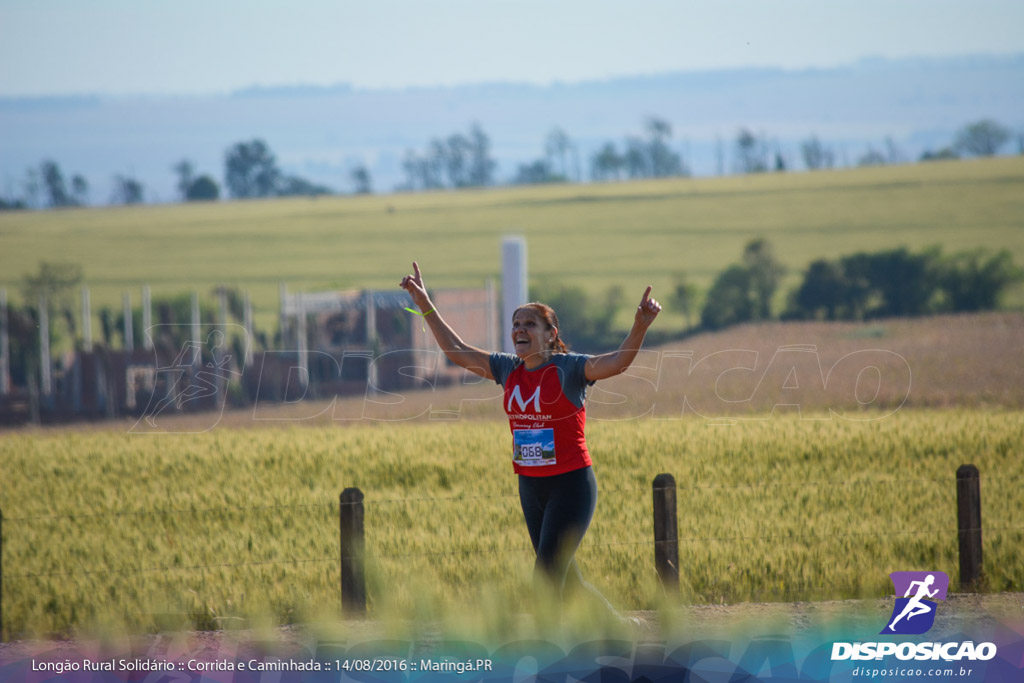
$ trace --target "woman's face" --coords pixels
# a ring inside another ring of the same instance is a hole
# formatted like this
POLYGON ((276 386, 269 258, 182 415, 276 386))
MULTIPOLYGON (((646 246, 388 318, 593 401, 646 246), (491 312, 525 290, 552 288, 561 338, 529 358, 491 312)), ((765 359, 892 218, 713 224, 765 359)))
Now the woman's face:
POLYGON ((525 361, 529 357, 541 354, 551 348, 551 342, 555 334, 554 328, 549 328, 537 312, 529 308, 521 308, 513 316, 511 336, 516 355, 525 361))

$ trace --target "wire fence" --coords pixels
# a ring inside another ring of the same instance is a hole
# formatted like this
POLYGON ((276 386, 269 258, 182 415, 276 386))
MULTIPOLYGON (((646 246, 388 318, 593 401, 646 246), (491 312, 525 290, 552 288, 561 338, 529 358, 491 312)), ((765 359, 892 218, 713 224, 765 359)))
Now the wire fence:
MULTIPOLYGON (((138 533, 134 526, 118 527, 116 523, 126 519, 162 518, 167 519, 191 516, 270 513, 283 511, 320 511, 327 515, 343 515, 347 504, 339 500, 309 502, 238 505, 185 506, 143 510, 88 510, 77 513, 0 517, 0 585, 19 580, 47 580, 81 576, 125 576, 147 574, 167 574, 323 564, 336 566, 340 563, 344 574, 344 518, 341 533, 331 543, 336 550, 329 555, 254 558, 246 561, 159 565, 146 567, 89 567, 48 571, 8 571, 3 551, 18 534, 19 528, 41 524, 110 522, 112 527, 138 533)), ((955 527, 947 525, 909 529, 880 529, 868 531, 785 526, 778 524, 764 533, 708 534, 678 534, 674 528, 671 540, 655 538, 601 541, 586 540, 579 550, 583 554, 606 553, 614 549, 645 548, 656 550, 664 544, 767 544, 796 541, 813 544, 844 539, 879 537, 963 538, 982 531, 979 520, 977 527, 962 521, 955 527)), ((909 484, 952 486, 952 479, 918 478, 908 479, 874 478, 835 480, 771 482, 758 481, 733 484, 695 484, 673 487, 673 502, 675 492, 700 492, 759 491, 777 493, 779 489, 812 488, 835 490, 856 487, 905 487, 909 484)), ((522 543, 490 547, 471 547, 391 551, 386 543, 367 550, 360 559, 378 561, 403 561, 413 558, 436 558, 494 555, 533 555, 532 545, 522 543)), ((359 503, 383 515, 393 514, 397 506, 478 504, 487 500, 508 515, 517 515, 517 493, 494 495, 457 495, 442 497, 411 497, 368 499, 359 503)), ((601 496, 621 496, 631 498, 638 504, 651 493, 652 487, 626 487, 601 491, 601 496)), ((1002 524, 983 528, 988 536, 1024 531, 1024 519, 1001 519, 1002 524)), ((800 583, 800 590, 837 590, 835 586, 811 586, 800 583)), ((1021 478, 997 478, 1001 484, 1011 486, 1021 478)), ((472 516, 456 517, 468 525, 472 516)), ((370 528, 369 534, 372 538, 381 529, 370 528)))
MULTIPOLYGON (((342 505, 334 500, 309 503, 250 505, 229 505, 122 511, 92 511, 70 514, 3 517, 3 525, 62 520, 74 522, 119 519, 129 517, 168 517, 291 510, 323 510, 338 514, 342 505)), ((928 529, 857 532, 820 532, 723 536, 680 536, 677 541, 689 543, 711 542, 720 543, 762 541, 770 542, 786 540, 818 540, 878 536, 905 536, 956 535, 961 529, 941 527, 928 529)), ((3 571, 3 578, 49 577, 102 574, 130 574, 152 572, 173 572, 272 565, 284 565, 317 562, 337 562, 337 556, 315 558, 266 560, 184 566, 18 573, 3 571)), ((915 478, 911 479, 867 479, 851 481, 783 482, 755 482, 726 485, 703 485, 677 486, 677 491, 718 491, 801 487, 847 488, 853 486, 905 486, 909 483, 951 484, 949 479, 915 478)), ((532 546, 521 544, 500 548, 478 548, 406 553, 367 553, 366 558, 379 559, 532 552, 532 546)), ((489 501, 518 499, 518 494, 498 495, 369 499, 364 502, 368 507, 417 503, 436 505, 485 500, 489 501)), ((655 546, 656 540, 587 543, 580 550, 592 551, 607 547, 638 546, 655 546)), ((651 487, 614 489, 600 492, 602 496, 648 494, 651 487)), ((985 527, 986 532, 1022 531, 1024 526, 985 527)))
MULTIPOLYGON (((169 567, 156 567, 47 572, 3 573, 3 578, 34 578, 67 577, 81 575, 125 575, 158 572, 183 572, 230 568, 317 563, 338 563, 338 555, 326 557, 297 559, 284 559, 169 567)), ((695 543, 710 542, 723 543, 760 541, 771 542, 787 540, 818 540, 880 536, 880 532, 850 532, 838 534, 805 534, 770 536, 733 536, 723 537, 701 536, 681 537, 676 540, 681 543, 695 543)), ((466 549, 409 553, 382 553, 365 555, 366 559, 399 559, 424 557, 532 553, 533 547, 526 544, 493 549, 466 549)), ((658 540, 600 543, 590 543, 581 547, 578 552, 592 553, 604 548, 638 546, 655 547, 658 540)), ((884 535, 915 536, 930 536, 934 535, 955 536, 962 530, 953 528, 902 531, 887 531, 884 535)), ((1024 531, 1024 524, 1017 526, 985 527, 984 532, 989 533, 1015 531, 1024 531)), ((962 531, 980 531, 980 528, 962 531)))
MULTIPOLYGON (((170 516, 222 514, 226 511, 248 512, 293 509, 327 509, 338 512, 340 503, 333 500, 303 503, 250 505, 226 505, 143 510, 86 511, 73 513, 3 517, 4 524, 48 520, 71 520, 110 519, 126 517, 170 516)), ((889 486, 906 486, 910 484, 935 484, 947 486, 952 482, 948 479, 926 478, 879 478, 842 481, 827 480, 819 481, 758 482, 734 484, 714 484, 677 486, 677 491, 717 491, 786 488, 837 488, 889 486)), ((364 501, 367 506, 418 503, 440 504, 501 499, 518 500, 518 493, 492 495, 433 497, 412 497, 371 499, 364 501)), ((651 491, 649 487, 643 487, 600 490, 599 495, 608 496, 627 494, 646 494, 651 491)))

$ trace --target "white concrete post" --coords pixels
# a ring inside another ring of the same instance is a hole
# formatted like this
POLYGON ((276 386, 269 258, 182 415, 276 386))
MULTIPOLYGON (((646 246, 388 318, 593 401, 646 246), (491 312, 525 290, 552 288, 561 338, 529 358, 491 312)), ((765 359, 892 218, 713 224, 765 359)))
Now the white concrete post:
POLYGON ((124 293, 122 297, 123 303, 124 329, 124 342, 125 350, 130 351, 134 351, 134 338, 131 301, 130 293, 124 293))
POLYGON ((253 359, 253 351, 254 335, 252 315, 252 306, 249 292, 246 290, 244 304, 244 325, 247 336, 245 350, 245 367, 247 368, 251 366, 253 359))
POLYGON ((377 354, 376 311, 375 294, 373 290, 364 290, 364 301, 366 313, 365 319, 366 327, 366 339, 367 347, 371 355, 368 378, 369 386, 376 390, 378 378, 376 363, 377 354))
POLYGON ((193 353, 192 365, 198 367, 201 363, 201 327, 200 310, 197 292, 193 291, 191 297, 191 335, 194 346, 193 353))
POLYGON ((487 278, 485 288, 486 294, 485 311, 486 329, 487 349, 490 353, 497 349, 496 328, 497 323, 496 316, 495 284, 493 278, 487 278))
POLYGON ((283 281, 279 285, 279 323, 281 339, 280 340, 280 349, 284 350, 288 350, 289 346, 289 339, 287 306, 288 294, 287 286, 283 281))
POLYGON ((218 288, 218 325, 226 334, 227 318, 227 302, 226 289, 222 286, 218 288))
POLYGON ((308 351, 306 311, 303 293, 296 294, 297 302, 297 337, 298 356, 300 371, 300 381, 303 387, 307 387, 309 382, 308 351))
POLYGON ((502 348, 507 353, 514 353, 514 349, 511 339, 511 320, 514 312, 522 304, 528 302, 528 276, 526 242, 524 236, 506 236, 502 243, 502 274, 503 296, 502 321, 499 328, 502 332, 502 348))
POLYGON ((40 329, 40 390, 43 397, 51 395, 52 390, 50 349, 49 336, 49 322, 48 317, 47 302, 44 296, 38 297, 38 306, 40 329))
POLYGON ((90 292, 88 286, 83 286, 81 291, 82 305, 82 323, 83 345, 83 350, 88 352, 92 350, 93 343, 92 334, 92 322, 91 311, 90 292))
POLYGON ((143 347, 147 350, 151 350, 153 345, 151 329, 152 325, 152 307, 150 287, 147 285, 142 286, 142 317, 143 347))

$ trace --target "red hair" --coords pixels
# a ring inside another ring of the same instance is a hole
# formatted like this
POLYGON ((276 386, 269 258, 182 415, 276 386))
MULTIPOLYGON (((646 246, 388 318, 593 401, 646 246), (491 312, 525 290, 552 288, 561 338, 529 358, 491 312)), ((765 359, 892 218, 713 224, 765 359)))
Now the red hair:
POLYGON ((556 328, 556 332, 550 347, 554 353, 568 353, 568 347, 560 337, 560 327, 558 319, 554 309, 545 304, 537 302, 532 302, 521 305, 514 311, 513 316, 521 310, 526 309, 532 310, 546 325, 548 329, 556 328))

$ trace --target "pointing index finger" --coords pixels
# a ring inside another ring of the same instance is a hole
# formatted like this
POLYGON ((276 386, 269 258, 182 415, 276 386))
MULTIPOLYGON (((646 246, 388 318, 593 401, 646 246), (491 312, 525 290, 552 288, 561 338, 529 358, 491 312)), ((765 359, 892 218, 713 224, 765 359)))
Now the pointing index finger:
POLYGON ((641 305, 647 302, 649 299, 650 292, 652 291, 652 286, 648 285, 644 293, 641 301, 641 305))
POLYGON ((417 262, 415 260, 413 263, 415 277, 418 281, 421 280, 421 274, 420 269, 417 262))

